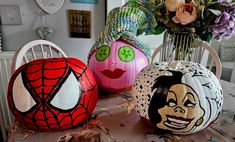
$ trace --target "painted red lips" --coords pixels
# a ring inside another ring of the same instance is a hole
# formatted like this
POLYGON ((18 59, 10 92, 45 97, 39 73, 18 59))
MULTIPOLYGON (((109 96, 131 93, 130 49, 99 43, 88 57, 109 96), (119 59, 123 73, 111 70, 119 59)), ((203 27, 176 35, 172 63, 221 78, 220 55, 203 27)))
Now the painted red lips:
POLYGON ((124 70, 120 69, 116 69, 113 71, 106 69, 108 70, 103 70, 101 73, 105 76, 111 79, 116 79, 122 76, 125 72, 124 70))

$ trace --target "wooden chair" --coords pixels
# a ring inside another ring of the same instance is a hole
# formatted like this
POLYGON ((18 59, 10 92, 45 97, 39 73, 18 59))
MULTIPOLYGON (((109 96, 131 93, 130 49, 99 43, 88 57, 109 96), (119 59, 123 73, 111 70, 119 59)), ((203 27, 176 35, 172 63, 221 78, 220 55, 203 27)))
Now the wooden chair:
POLYGON ((230 82, 235 83, 235 61, 233 64, 233 70, 232 71, 231 78, 230 82))
POLYGON ((13 57, 11 70, 12 74, 16 69, 22 65, 31 61, 34 60, 43 58, 43 59, 47 58, 62 57, 67 57, 67 56, 63 50, 55 44, 49 41, 45 40, 34 40, 26 44, 21 48, 17 50, 14 57, 13 57))
MULTIPOLYGON (((194 49, 192 53, 190 53, 189 61, 191 61, 199 63, 205 66, 210 70, 213 70, 212 66, 213 67, 215 67, 215 75, 216 75, 218 79, 220 79, 222 72, 222 65, 219 57, 217 53, 208 43, 203 41, 201 45, 197 48, 194 49)), ((171 61, 172 59, 172 54, 169 54, 165 55, 163 50, 163 44, 162 44, 153 52, 151 60, 152 63, 158 61, 171 61), (156 58, 157 57, 159 58, 156 58)))

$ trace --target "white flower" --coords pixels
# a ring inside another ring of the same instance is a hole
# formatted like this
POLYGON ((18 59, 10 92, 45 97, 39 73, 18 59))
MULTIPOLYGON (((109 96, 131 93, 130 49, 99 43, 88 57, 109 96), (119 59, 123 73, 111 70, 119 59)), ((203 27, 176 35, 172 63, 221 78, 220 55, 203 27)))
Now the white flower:
POLYGON ((180 6, 178 5, 183 4, 185 3, 185 0, 166 0, 165 3, 165 5, 168 10, 173 12, 177 10, 176 9, 180 6))

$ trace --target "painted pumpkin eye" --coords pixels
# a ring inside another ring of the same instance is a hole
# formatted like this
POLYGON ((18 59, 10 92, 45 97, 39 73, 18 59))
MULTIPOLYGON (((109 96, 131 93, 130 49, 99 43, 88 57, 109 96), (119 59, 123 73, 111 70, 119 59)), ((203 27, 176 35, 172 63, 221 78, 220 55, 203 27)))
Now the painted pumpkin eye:
POLYGON ((177 103, 175 100, 171 99, 169 101, 168 99, 167 105, 171 107, 176 106, 176 102, 177 103))
POLYGON ((36 103, 28 91, 25 87, 22 79, 22 75, 20 73, 15 80, 14 82, 13 89, 13 100, 17 109, 22 112, 26 112, 32 108, 32 107, 36 105, 36 103))
POLYGON ((196 104, 190 101, 191 100, 186 100, 186 103, 185 101, 184 106, 189 107, 190 107, 194 108, 196 104))
POLYGON ((109 46, 105 45, 104 45, 99 48, 98 49, 96 55, 96 59, 99 61, 103 61, 108 57, 110 53, 110 49, 109 46))
POLYGON ((184 106, 187 107, 189 107, 194 108, 196 104, 196 103, 195 99, 192 93, 189 92, 186 94, 187 98, 185 102, 184 101, 184 106))
POLYGON ((67 79, 63 84, 60 89, 54 97, 52 101, 50 103, 57 108, 64 110, 68 110, 74 108, 78 103, 80 99, 81 95, 81 88, 80 84, 77 80, 74 74, 72 72, 67 79))
POLYGON ((175 93, 171 91, 168 92, 168 93, 166 102, 169 107, 173 107, 177 105, 177 98, 175 93))
POLYGON ((135 57, 135 53, 133 49, 131 47, 127 46, 121 46, 123 47, 119 48, 118 55, 120 60, 124 62, 128 62, 132 61, 135 57))

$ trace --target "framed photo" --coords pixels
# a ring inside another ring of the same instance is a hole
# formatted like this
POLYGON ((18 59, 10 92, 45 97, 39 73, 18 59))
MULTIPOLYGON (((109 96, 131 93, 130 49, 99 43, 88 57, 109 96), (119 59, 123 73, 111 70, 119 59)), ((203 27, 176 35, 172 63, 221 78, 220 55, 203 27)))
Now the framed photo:
POLYGON ((3 25, 21 25, 22 23, 22 19, 21 10, 19 5, 0 5, 0 15, 1 21, 3 25))
POLYGON ((93 3, 93 4, 98 2, 96 1, 98 0, 71 0, 72 3, 93 3))
POLYGON ((91 36, 91 11, 75 10, 68 10, 68 17, 69 31, 69 35, 70 37, 79 38, 90 38, 91 36))

